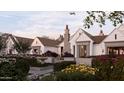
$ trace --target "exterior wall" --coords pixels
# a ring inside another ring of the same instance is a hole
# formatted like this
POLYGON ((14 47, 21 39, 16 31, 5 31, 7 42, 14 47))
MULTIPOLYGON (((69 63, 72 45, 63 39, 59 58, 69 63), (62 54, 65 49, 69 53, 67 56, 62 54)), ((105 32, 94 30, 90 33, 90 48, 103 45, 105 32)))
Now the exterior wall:
POLYGON ((93 54, 93 42, 84 32, 82 33, 81 33, 79 37, 76 41, 79 42, 84 42, 82 41, 86 42, 86 41, 90 42, 90 46, 89 44, 90 49, 89 52, 90 50, 89 56, 92 56, 93 54))
MULTIPOLYGON (((39 42, 41 41, 37 38, 35 38, 31 46, 33 48, 34 47, 40 47, 40 54, 42 54, 48 51, 50 51, 58 53, 58 48, 57 47, 53 47, 45 46, 41 43, 43 42, 39 42)), ((33 49, 31 49, 31 52, 29 53, 33 54, 33 49)))
POLYGON ((11 49, 13 51, 10 53, 14 54, 18 54, 18 53, 14 48, 14 43, 12 39, 11 38, 10 36, 6 42, 7 42, 6 48, 5 51, 6 49, 6 54, 9 54, 10 52, 11 49))
POLYGON ((110 35, 103 41, 106 42, 111 42, 124 41, 124 25, 123 25, 118 28, 112 31, 114 32, 110 33, 110 35), (117 35, 117 39, 115 39, 115 33, 117 35))
MULTIPOLYGON (((115 29, 110 33, 108 37, 107 37, 101 42, 102 46, 102 48, 103 46, 105 51, 104 54, 108 53, 106 52, 107 50, 107 44, 108 42, 110 47, 110 42, 112 47, 114 43, 114 46, 116 42, 117 43, 118 41, 118 43, 122 41, 124 41, 124 25, 121 25, 121 26, 115 29), (117 35, 117 37, 115 40, 115 35, 117 35)), ((118 46, 122 46, 120 44, 116 44, 116 48, 118 46)))
MULTIPOLYGON (((45 49, 43 48, 45 48, 38 38, 35 38, 32 44, 31 43, 31 47, 38 47, 36 46, 40 47, 40 52, 39 53, 41 54, 45 52, 45 49)), ((33 54, 33 49, 31 49, 30 53, 33 54)))
POLYGON ((93 56, 102 55, 106 54, 105 53, 105 45, 103 41, 102 43, 98 44, 94 44, 93 47, 93 56))
POLYGON ((76 64, 84 64, 90 66, 92 66, 92 58, 76 58, 76 64))
POLYGON ((75 46, 75 53, 75 57, 77 57, 77 47, 76 42, 80 35, 81 32, 82 34, 82 30, 80 29, 78 29, 75 34, 71 37, 70 41, 71 53, 72 54, 74 54, 73 51, 73 46, 75 46))

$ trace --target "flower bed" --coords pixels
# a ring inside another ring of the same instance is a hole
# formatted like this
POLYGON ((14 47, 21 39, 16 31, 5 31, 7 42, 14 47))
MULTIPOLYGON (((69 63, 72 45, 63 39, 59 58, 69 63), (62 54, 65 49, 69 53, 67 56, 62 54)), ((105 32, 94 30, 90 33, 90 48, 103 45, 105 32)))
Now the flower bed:
POLYGON ((97 69, 84 65, 78 65, 74 64, 76 65, 72 64, 74 65, 66 66, 68 67, 64 69, 58 72, 57 72, 53 75, 47 76, 40 80, 47 81, 92 81, 96 80, 96 78, 95 73, 97 69))
POLYGON ((89 66, 87 66, 83 64, 78 64, 80 65, 71 65, 61 71, 67 73, 80 72, 84 72, 89 73, 95 75, 95 73, 97 69, 95 68, 93 68, 89 66))

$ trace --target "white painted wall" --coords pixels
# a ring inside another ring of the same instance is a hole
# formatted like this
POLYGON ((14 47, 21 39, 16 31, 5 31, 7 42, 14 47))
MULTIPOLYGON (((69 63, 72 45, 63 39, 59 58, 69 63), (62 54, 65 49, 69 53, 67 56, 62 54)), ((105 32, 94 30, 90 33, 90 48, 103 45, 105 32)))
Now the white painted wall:
MULTIPOLYGON (((36 37, 31 45, 32 46, 40 46, 41 47, 40 50, 40 54, 44 53, 48 51, 52 51, 53 52, 58 53, 58 47, 56 47, 44 46, 40 40, 36 37)), ((33 50, 31 50, 31 54, 33 54, 33 51, 32 53, 33 50)))
POLYGON ((109 35, 104 41, 105 42, 109 42, 120 41, 124 41, 124 25, 122 25, 118 28, 113 30, 109 35), (115 34, 117 34, 117 39, 115 41, 115 34))
POLYGON ((6 47, 5 51, 6 49, 6 54, 8 54, 10 49, 13 49, 12 54, 18 54, 18 53, 14 48, 13 50, 14 44, 14 43, 12 39, 10 38, 12 37, 8 37, 7 42, 6 40, 7 45, 6 43, 6 47))
POLYGON ((73 51, 73 46, 75 46, 75 53, 75 57, 77 57, 77 47, 76 42, 79 37, 80 37, 80 33, 83 33, 82 29, 78 29, 71 38, 70 41, 71 54, 74 54, 73 51))
MULTIPOLYGON (((44 49, 45 47, 44 46, 37 37, 36 37, 32 43, 31 46, 31 47, 35 46, 33 47, 38 46, 42 47, 40 49, 40 54, 41 54, 45 52, 44 49)), ((33 51, 32 48, 30 53, 33 54, 33 51)))
POLYGON ((90 41, 90 56, 94 55, 93 54, 93 40, 91 40, 83 31, 76 41, 78 42, 83 41, 90 41))
POLYGON ((101 44, 94 44, 93 47, 93 56, 100 55, 104 55, 105 53, 105 46, 104 42, 99 43, 101 44))

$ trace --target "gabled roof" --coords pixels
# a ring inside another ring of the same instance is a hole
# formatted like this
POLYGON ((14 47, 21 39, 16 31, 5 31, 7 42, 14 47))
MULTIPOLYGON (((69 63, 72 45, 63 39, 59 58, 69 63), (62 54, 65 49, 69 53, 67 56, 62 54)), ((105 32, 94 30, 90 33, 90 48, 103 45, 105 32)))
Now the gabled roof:
POLYGON ((62 41, 55 40, 47 38, 41 37, 37 37, 44 46, 57 47, 62 41))
POLYGON ((15 37, 19 43, 20 42, 29 43, 31 45, 33 41, 33 39, 29 38, 21 37, 15 36, 15 37))
POLYGON ((33 39, 29 38, 22 37, 11 35, 13 34, 4 34, 4 38, 5 37, 5 35, 7 40, 9 36, 13 41, 15 43, 23 42, 24 43, 29 43, 31 45, 33 41, 33 39))
POLYGON ((108 35, 98 36, 93 36, 87 32, 85 30, 84 32, 88 37, 94 41, 94 44, 98 44, 102 42, 107 36, 108 35))
POLYGON ((102 42, 107 36, 108 35, 103 35, 105 36, 93 36, 93 38, 94 44, 98 44, 102 42))

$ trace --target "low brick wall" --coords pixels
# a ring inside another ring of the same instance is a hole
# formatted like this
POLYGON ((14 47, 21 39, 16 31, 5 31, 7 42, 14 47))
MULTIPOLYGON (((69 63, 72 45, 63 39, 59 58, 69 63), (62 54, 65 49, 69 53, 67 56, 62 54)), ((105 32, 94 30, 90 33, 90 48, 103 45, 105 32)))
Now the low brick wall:
POLYGON ((92 58, 76 58, 76 64, 83 64, 91 66, 92 64, 92 58))

